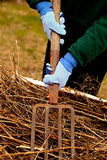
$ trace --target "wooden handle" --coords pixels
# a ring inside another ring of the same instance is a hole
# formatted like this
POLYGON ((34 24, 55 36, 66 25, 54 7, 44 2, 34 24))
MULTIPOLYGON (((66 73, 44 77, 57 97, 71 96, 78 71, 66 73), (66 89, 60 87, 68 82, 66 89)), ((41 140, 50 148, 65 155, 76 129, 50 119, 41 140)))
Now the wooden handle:
MULTIPOLYGON (((60 36, 56 33, 53 31, 52 30, 51 39, 51 44, 50 59, 50 63, 52 68, 53 74, 55 70, 59 60, 60 56, 60 36)), ((57 84, 52 84, 54 85, 50 85, 49 96, 49 102, 52 104, 57 104, 58 102, 58 95, 59 85, 57 84)), ((61 4, 61 0, 53 0, 52 2, 53 10, 55 14, 56 21, 59 23, 59 19, 61 4)))

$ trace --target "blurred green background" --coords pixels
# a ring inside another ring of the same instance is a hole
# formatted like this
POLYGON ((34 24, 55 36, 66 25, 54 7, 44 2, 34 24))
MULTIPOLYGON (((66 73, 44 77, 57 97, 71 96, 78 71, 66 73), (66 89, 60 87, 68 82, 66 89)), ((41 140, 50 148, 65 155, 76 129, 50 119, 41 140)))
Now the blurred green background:
POLYGON ((16 0, 11 1, 7 0, 9 1, 0 1, 0 51, 1 59, 3 59, 6 63, 10 63, 10 60, 12 60, 12 55, 14 54, 17 65, 19 64, 18 70, 21 75, 26 76, 32 77, 32 78, 41 80, 41 77, 43 64, 45 53, 46 46, 47 42, 47 38, 43 30, 39 15, 36 11, 37 10, 30 9, 26 1, 22 1, 22 3, 18 3, 18 5, 16 0))
MULTIPOLYGON (((16 64, 17 69, 20 75, 27 76, 31 78, 41 80, 42 78, 42 70, 44 61, 45 53, 47 42, 47 37, 44 32, 43 29, 40 19, 40 17, 36 10, 34 10, 30 8, 25 0, 7 0, 9 1, 4 0, 0 0, 0 53, 1 61, 12 67, 16 64), (14 63, 13 62, 13 56, 15 59, 14 63)), ((100 89, 98 95, 98 97, 102 98, 107 99, 107 74, 106 74, 103 81, 100 89)))

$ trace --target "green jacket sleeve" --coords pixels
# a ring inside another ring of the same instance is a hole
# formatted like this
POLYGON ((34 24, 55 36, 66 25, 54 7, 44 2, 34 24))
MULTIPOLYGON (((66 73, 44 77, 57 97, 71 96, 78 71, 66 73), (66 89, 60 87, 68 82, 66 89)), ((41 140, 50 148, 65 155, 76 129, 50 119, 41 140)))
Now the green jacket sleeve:
POLYGON ((31 8, 35 8, 35 7, 38 2, 45 1, 51 1, 49 0, 26 0, 29 5, 31 8))
POLYGON ((99 20, 98 20, 94 22, 92 26, 88 28, 84 35, 80 38, 73 44, 72 44, 68 50, 69 50, 79 63, 81 66, 85 66, 86 64, 92 60, 97 56, 103 52, 103 51, 107 49, 107 15, 102 16, 99 20))

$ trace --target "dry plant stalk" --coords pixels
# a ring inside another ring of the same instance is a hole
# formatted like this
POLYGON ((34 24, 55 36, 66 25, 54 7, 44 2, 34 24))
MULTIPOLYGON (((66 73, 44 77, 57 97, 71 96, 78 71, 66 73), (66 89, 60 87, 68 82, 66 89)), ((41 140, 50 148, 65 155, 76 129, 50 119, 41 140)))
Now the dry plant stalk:
MULTIPOLYGON (((32 84, 32 83, 23 80, 17 75, 13 76, 14 72, 8 67, 0 63, 0 160, 26 160, 30 159, 30 158, 33 153, 30 152, 30 146, 31 126, 32 106, 38 103, 48 103, 48 91, 44 87, 32 84)), ((107 113, 104 107, 107 108, 107 104, 102 103, 98 103, 90 100, 87 97, 81 100, 81 97, 75 97, 75 98, 68 94, 64 92, 60 91, 59 94, 59 104, 69 104, 73 106, 75 110, 76 115, 75 116, 75 126, 76 158, 74 159, 81 160, 95 160, 93 159, 102 160, 107 160, 107 113)), ((38 110, 37 115, 37 121, 38 121, 36 129, 36 138, 35 155, 36 159, 41 160, 45 151, 44 150, 44 122, 43 124, 44 116, 44 110, 38 110)), ((57 116, 56 112, 52 112, 50 122, 51 120, 50 129, 53 133, 49 135, 50 141, 49 139, 50 150, 47 151, 50 156, 53 160, 58 158, 57 153, 59 149, 57 148, 56 143, 57 137, 55 133, 58 129, 55 121, 53 124, 53 120, 57 116)), ((64 159, 72 159, 69 155, 70 148, 67 147, 69 143, 69 138, 70 134, 69 127, 66 127, 68 129, 63 129, 63 140, 64 144, 62 148, 63 150, 64 159)), ((65 113, 67 113, 67 118, 70 112, 63 112, 63 116, 64 118, 63 122, 63 126, 69 126, 69 122, 70 116, 67 122, 65 113)))

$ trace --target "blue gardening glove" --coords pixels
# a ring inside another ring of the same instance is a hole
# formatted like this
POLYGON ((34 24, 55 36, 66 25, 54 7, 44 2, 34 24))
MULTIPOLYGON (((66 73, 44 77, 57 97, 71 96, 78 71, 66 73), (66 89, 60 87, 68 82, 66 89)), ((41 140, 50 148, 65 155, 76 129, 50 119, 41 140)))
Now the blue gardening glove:
MULTIPOLYGON (((65 24, 64 26, 65 21, 63 13, 61 11, 60 18, 60 24, 56 22, 55 17, 55 15, 52 9, 52 4, 49 2, 44 1, 42 2, 41 2, 36 5, 36 9, 37 9, 41 16, 41 20, 43 25, 44 31, 47 35, 48 39, 51 40, 51 32, 52 30, 59 34, 60 35, 65 35, 66 33, 65 28, 65 24)), ((60 39, 60 43, 63 44, 64 42, 64 40, 62 39, 60 39)))
MULTIPOLYGON (((69 78, 69 77, 72 73, 73 67, 74 69, 77 65, 77 62, 75 58, 69 53, 68 53, 63 57, 65 58, 61 58, 58 64, 54 73, 55 74, 49 75, 45 75, 44 79, 43 77, 43 82, 44 82, 47 89, 49 89, 49 85, 54 83, 58 83, 59 85, 59 89, 65 86, 69 78)), ((47 71, 49 67, 50 66, 48 66, 47 71)))

